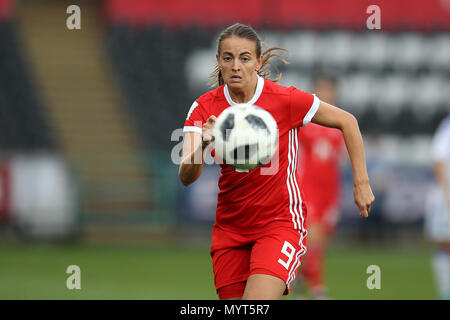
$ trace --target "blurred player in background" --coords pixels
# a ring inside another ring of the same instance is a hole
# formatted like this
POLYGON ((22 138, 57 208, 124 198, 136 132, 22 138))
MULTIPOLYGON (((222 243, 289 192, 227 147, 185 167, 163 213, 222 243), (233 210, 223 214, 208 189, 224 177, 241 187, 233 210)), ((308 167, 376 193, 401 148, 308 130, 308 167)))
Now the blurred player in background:
MULTIPOLYGON (((342 131, 318 125, 311 123, 308 127, 301 127, 300 134, 299 173, 307 207, 308 245, 308 250, 304 258, 304 262, 300 270, 306 281, 311 295, 315 299, 326 299, 327 292, 324 282, 324 259, 327 242, 334 232, 337 223, 340 206, 341 181, 340 172, 340 164, 345 146, 342 131)), ((313 78, 313 91, 321 100, 333 105, 336 103, 336 80, 330 75, 319 73, 313 78)))
POLYGON ((450 300, 450 114, 440 124, 433 138, 432 145, 432 165, 436 184, 428 195, 427 208, 425 218, 425 230, 428 237, 435 245, 435 250, 432 257, 433 272, 440 299, 450 300))

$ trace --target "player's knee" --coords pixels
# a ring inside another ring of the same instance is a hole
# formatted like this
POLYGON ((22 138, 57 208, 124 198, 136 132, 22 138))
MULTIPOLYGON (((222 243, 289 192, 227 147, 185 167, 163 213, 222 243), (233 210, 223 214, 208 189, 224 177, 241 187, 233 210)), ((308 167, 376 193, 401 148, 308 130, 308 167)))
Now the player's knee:
POLYGON ((280 300, 282 296, 282 293, 274 292, 250 292, 245 294, 244 294, 241 300, 280 300))

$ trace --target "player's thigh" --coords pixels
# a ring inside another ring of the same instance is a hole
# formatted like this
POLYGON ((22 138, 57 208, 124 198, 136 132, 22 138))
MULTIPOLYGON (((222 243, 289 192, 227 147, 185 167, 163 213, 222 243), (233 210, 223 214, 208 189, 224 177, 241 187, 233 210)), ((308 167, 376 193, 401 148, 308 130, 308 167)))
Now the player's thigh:
POLYGON ((243 247, 245 248, 237 248, 221 250, 217 252, 213 255, 213 268, 216 291, 220 299, 228 299, 232 298, 234 299, 242 297, 249 274, 250 258, 250 248, 243 247))
MULTIPOLYGON (((282 227, 284 228, 277 228, 257 239, 252 249, 250 265, 250 276, 259 274, 271 276, 272 277, 260 277, 258 276, 251 279, 268 279, 260 285, 269 285, 277 295, 279 293, 279 283, 285 289, 281 293, 287 294, 289 291, 290 284, 297 274, 297 269, 300 264, 300 260, 306 249, 305 244, 304 234, 297 230, 282 227)), ((250 291, 253 288, 258 288, 257 284, 252 286, 252 282, 247 282, 250 291)))
POLYGON ((213 263, 213 267, 215 286, 220 299, 236 298, 240 298, 243 294, 245 288, 245 284, 250 272, 249 265, 250 267, 251 241, 242 235, 231 233, 216 227, 213 227, 213 237, 211 249, 211 255, 213 263))
POLYGON ((242 300, 275 300, 280 299, 283 294, 286 290, 286 284, 283 280, 278 277, 272 275, 264 274, 253 274, 248 278, 242 300))

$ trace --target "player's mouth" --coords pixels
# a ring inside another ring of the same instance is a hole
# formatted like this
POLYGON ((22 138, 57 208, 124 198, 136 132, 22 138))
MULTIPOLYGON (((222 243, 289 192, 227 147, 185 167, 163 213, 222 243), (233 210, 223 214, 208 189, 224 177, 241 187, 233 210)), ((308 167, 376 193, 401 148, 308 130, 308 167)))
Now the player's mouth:
POLYGON ((242 77, 236 75, 232 75, 234 76, 231 76, 230 81, 233 82, 240 82, 242 79, 242 77))

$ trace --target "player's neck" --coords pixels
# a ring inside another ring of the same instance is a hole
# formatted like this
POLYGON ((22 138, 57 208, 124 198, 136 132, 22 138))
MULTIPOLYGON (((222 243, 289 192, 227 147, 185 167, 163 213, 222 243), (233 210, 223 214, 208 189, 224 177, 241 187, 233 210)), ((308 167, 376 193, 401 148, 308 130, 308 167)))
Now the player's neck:
POLYGON ((250 85, 246 88, 242 88, 242 90, 237 89, 235 90, 230 89, 232 88, 228 88, 231 99, 236 103, 246 103, 252 99, 255 94, 258 82, 258 78, 256 77, 255 77, 250 85))

